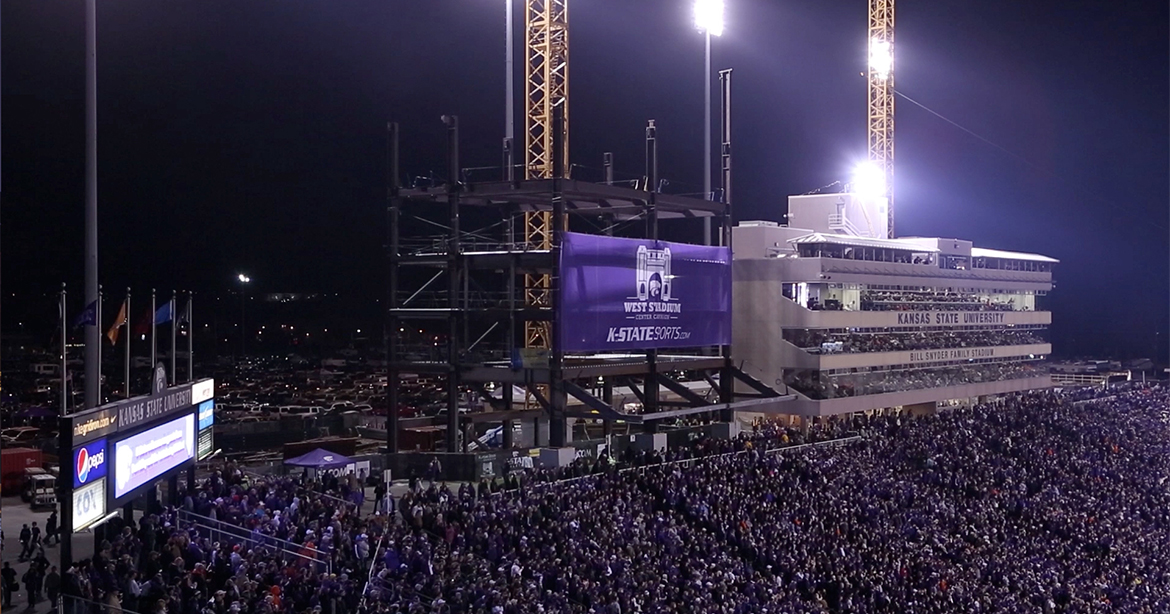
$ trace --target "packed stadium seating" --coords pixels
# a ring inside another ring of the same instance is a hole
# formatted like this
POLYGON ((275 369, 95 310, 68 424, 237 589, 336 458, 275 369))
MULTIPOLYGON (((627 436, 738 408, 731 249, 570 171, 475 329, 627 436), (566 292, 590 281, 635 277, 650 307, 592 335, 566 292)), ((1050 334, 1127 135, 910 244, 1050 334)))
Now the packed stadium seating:
POLYGON ((733 441, 701 440, 692 448, 601 459, 554 473, 540 471, 490 485, 421 485, 395 502, 393 513, 362 516, 358 490, 342 481, 251 477, 228 465, 188 495, 182 510, 168 509, 120 532, 65 575, 66 592, 142 613, 229 614, 236 612, 413 613, 632 612, 789 613, 1098 612, 1153 613, 1170 611, 1170 527, 1166 519, 1170 421, 1167 389, 1134 385, 1121 389, 1031 393, 920 418, 902 416, 858 417, 817 426, 811 434, 769 427, 733 441), (211 532, 215 521, 239 527, 248 535, 211 532), (837 441, 836 445, 796 446, 811 440, 837 441))
POLYGON ((987 347, 1047 343, 1040 331, 1013 329, 954 332, 950 331, 939 331, 904 333, 837 333, 824 330, 790 329, 784 331, 785 339, 803 349, 822 353, 822 345, 840 343, 840 352, 849 353, 905 351, 971 347, 987 347))

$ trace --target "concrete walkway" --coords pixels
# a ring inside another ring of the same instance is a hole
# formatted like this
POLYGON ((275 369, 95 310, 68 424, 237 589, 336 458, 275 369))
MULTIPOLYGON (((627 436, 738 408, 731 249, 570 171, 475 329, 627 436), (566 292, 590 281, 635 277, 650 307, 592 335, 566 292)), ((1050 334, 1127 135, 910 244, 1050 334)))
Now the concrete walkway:
MULTIPOLYGON (((4 538, 0 555, 0 561, 9 563, 17 572, 18 583, 31 564, 27 561, 18 563, 21 548, 19 534, 23 524, 31 525, 35 521, 42 530, 42 535, 51 510, 34 511, 18 497, 5 497, 0 502, 2 509, 4 538)), ((28 608, 27 594, 21 582, 21 590, 13 595, 12 608, 4 611, 21 612, 29 612, 37 614, 47 613, 51 611, 49 600, 42 594, 42 598, 34 608, 28 608)), ((72 534, 73 555, 76 560, 93 556, 94 546, 93 532, 86 530, 72 534)), ((45 555, 52 565, 57 566, 60 574, 60 546, 56 544, 45 548, 45 555)))

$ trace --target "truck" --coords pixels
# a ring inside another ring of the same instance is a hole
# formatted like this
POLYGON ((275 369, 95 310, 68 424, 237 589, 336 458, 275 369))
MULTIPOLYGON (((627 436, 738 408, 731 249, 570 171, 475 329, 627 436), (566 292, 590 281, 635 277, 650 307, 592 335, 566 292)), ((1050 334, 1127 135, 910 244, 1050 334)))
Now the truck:
POLYGON ((0 453, 0 492, 10 496, 18 494, 22 489, 26 481, 26 468, 42 468, 44 463, 43 453, 38 449, 23 447, 5 447, 0 453))

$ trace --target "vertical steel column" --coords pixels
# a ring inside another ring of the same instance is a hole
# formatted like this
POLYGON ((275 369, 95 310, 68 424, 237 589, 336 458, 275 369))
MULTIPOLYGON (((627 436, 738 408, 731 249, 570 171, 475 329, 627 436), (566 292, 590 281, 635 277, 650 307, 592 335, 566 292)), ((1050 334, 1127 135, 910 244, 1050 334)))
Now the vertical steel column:
MULTIPOLYGON (((515 422, 512 420, 505 420, 502 425, 503 431, 502 435, 503 439, 502 448, 506 450, 511 450, 514 446, 514 434, 515 422)), ((509 383, 508 387, 507 396, 511 397, 511 386, 509 383)), ((509 408, 506 408, 506 411, 510 411, 511 402, 508 402, 509 408)))
MULTIPOLYGON (((96 0, 85 0, 85 41, 86 45, 85 116, 86 136, 85 159, 85 259, 84 306, 99 301, 98 230, 97 173, 97 109, 96 80, 96 0)), ((100 404, 101 360, 101 320, 99 316, 93 326, 85 326, 83 330, 85 344, 85 408, 91 408, 100 404)))
MULTIPOLYGON (((508 360, 511 361, 516 352, 517 319, 516 314, 516 278, 517 274, 516 265, 520 253, 516 251, 515 230, 516 217, 511 209, 511 204, 504 208, 503 214, 507 220, 507 234, 506 238, 509 252, 509 268, 507 272, 508 318, 508 328, 506 348, 508 360)), ((503 423, 503 449, 511 449, 514 445, 514 421, 506 419, 503 423)), ((513 405, 512 382, 501 382, 503 392, 502 396, 505 412, 510 412, 514 409, 513 405)))
POLYGON ((459 299, 462 261, 460 257, 459 200, 460 180, 458 116, 446 115, 442 118, 447 127, 448 168, 447 191, 449 215, 449 236, 447 249, 448 281, 448 339, 447 345, 448 357, 447 402, 448 408, 446 442, 446 452, 451 453, 458 451, 459 419, 459 366, 460 356, 459 299))
MULTIPOLYGON (((658 168, 656 126, 654 120, 649 120, 646 129, 646 172, 649 190, 646 223, 646 229, 647 239, 658 239, 658 221, 656 209, 656 194, 658 190, 658 168)), ((657 380, 657 350, 651 349, 646 352, 647 362, 647 372, 644 382, 644 414, 650 414, 658 411, 659 386, 657 380)), ((643 423, 644 432, 655 432, 657 427, 657 421, 647 421, 643 423)))
POLYGON ((172 289, 172 298, 170 302, 170 322, 171 326, 170 337, 171 342, 170 357, 170 376, 169 381, 172 386, 178 384, 177 369, 177 345, 176 341, 178 317, 177 310, 177 292, 172 289))
MULTIPOLYGON (((188 291, 188 299, 185 318, 188 328, 188 364, 187 379, 189 382, 194 381, 193 360, 193 341, 195 329, 193 323, 193 293, 188 291)), ((129 308, 127 308, 127 314, 129 317, 129 308)), ((127 329, 129 326, 129 320, 127 320, 127 329)), ((129 294, 126 301, 129 302, 129 294)))
MULTIPOLYGON (((611 407, 613 404, 613 378, 608 376, 603 379, 602 398, 603 402, 611 407)), ((607 439, 612 435, 613 425, 613 420, 603 420, 603 434, 607 439)), ((613 454, 611 450, 609 453, 612 458, 613 454)))
MULTIPOLYGON (((613 186, 614 179, 614 158, 612 152, 606 152, 603 156, 603 163, 605 175, 605 185, 613 186)), ((613 236, 614 225, 617 217, 613 216, 602 215, 602 220, 604 227, 604 234, 607 236, 613 236)))
POLYGON ((124 333, 126 337, 124 363, 124 398, 130 398, 131 378, 131 349, 132 345, 131 322, 131 291, 128 286, 126 293, 126 310, 125 329, 124 333))
MULTIPOLYGON (((67 336, 66 285, 62 283, 61 288, 59 310, 60 315, 61 385, 61 403, 59 416, 58 459, 72 459, 73 433, 71 421, 68 416, 67 357, 67 336)), ((61 512, 60 519, 60 563, 62 571, 67 570, 72 562, 72 543, 73 517, 72 494, 72 476, 75 470, 71 461, 59 465, 62 469, 57 483, 58 497, 61 512)))
MULTIPOLYGON (((150 362, 149 367, 151 375, 151 380, 153 383, 153 373, 156 366, 157 358, 157 341, 156 337, 157 329, 157 324, 156 319, 157 315, 156 292, 152 287, 149 313, 150 325, 150 362)), ((241 333, 243 333, 243 320, 241 326, 241 333)), ((151 383, 151 393, 155 392, 151 383)))
MULTIPOLYGON (((723 194, 723 212, 720 222, 721 234, 719 244, 731 248, 732 227, 731 122, 731 69, 726 69, 719 72, 721 95, 721 184, 723 194)), ((732 369, 731 346, 726 344, 720 348, 724 362, 720 377, 719 397, 721 403, 732 403, 734 395, 732 369)), ((734 410, 722 410, 720 420, 730 422, 734 420, 734 410)))
MULTIPOLYGON (((704 200, 713 200, 711 185, 711 77, 711 34, 709 29, 705 29, 705 57, 704 80, 705 102, 704 127, 704 165, 703 178, 704 200)), ((712 245, 712 240, 711 232, 712 228, 710 217, 703 217, 703 227, 704 245, 712 245)))
POLYGON ((507 181, 513 181, 515 164, 514 159, 514 121, 515 117, 514 102, 514 33, 513 0, 506 0, 506 52, 505 56, 506 72, 506 110, 505 133, 503 144, 503 179, 507 181))
POLYGON ((398 397, 400 374, 398 365, 399 359, 399 321, 395 310, 398 306, 399 226, 400 203, 399 196, 399 127, 397 122, 389 122, 387 126, 388 170, 387 184, 388 188, 388 283, 386 315, 387 345, 387 450, 388 454, 397 454, 399 450, 399 401, 398 397))
POLYGON ((68 385, 67 340, 67 303, 66 284, 62 282, 59 301, 60 345, 60 415, 65 416, 68 412, 70 398, 68 385))
MULTIPOLYGON (((722 229, 725 233, 729 232, 730 216, 730 205, 732 201, 731 132, 731 81, 732 69, 726 69, 719 72, 721 95, 721 175, 722 201, 725 206, 723 225, 722 229)), ((729 243, 721 242, 720 245, 729 245, 729 243)))
POLYGON ((549 293, 549 303, 552 308, 553 320, 548 327, 552 341, 549 362, 549 403, 550 407, 549 426, 549 447, 564 447, 570 438, 566 430, 566 419, 565 415, 566 397, 562 373, 563 359, 563 342, 559 322, 561 282, 557 268, 560 258, 563 234, 567 227, 565 207, 561 190, 561 181, 564 175, 564 146, 565 113, 564 105, 558 105, 553 109, 552 186, 552 234, 551 261, 554 271, 550 276, 549 293))

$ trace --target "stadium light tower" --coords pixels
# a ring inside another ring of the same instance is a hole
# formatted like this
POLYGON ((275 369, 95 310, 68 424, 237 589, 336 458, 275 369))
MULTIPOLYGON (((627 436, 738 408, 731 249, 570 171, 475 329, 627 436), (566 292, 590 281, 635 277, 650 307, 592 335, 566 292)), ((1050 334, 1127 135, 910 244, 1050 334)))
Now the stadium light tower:
POLYGON ((888 237, 895 237, 893 191, 894 138, 894 0, 869 0, 868 75, 868 145, 869 159, 880 169, 884 179, 884 195, 887 200, 888 224, 888 237))
POLYGON ((857 165, 854 170, 851 182, 850 191, 867 198, 885 197, 887 190, 886 176, 882 167, 873 161, 866 161, 857 165))
MULTIPOLYGON (((724 0, 696 0, 694 7, 695 26, 705 33, 705 64, 704 73, 705 93, 704 138, 704 162, 703 181, 704 199, 712 199, 711 175, 711 36, 722 36, 724 25, 724 0)), ((711 245, 711 219, 704 216, 704 245, 711 245)))

